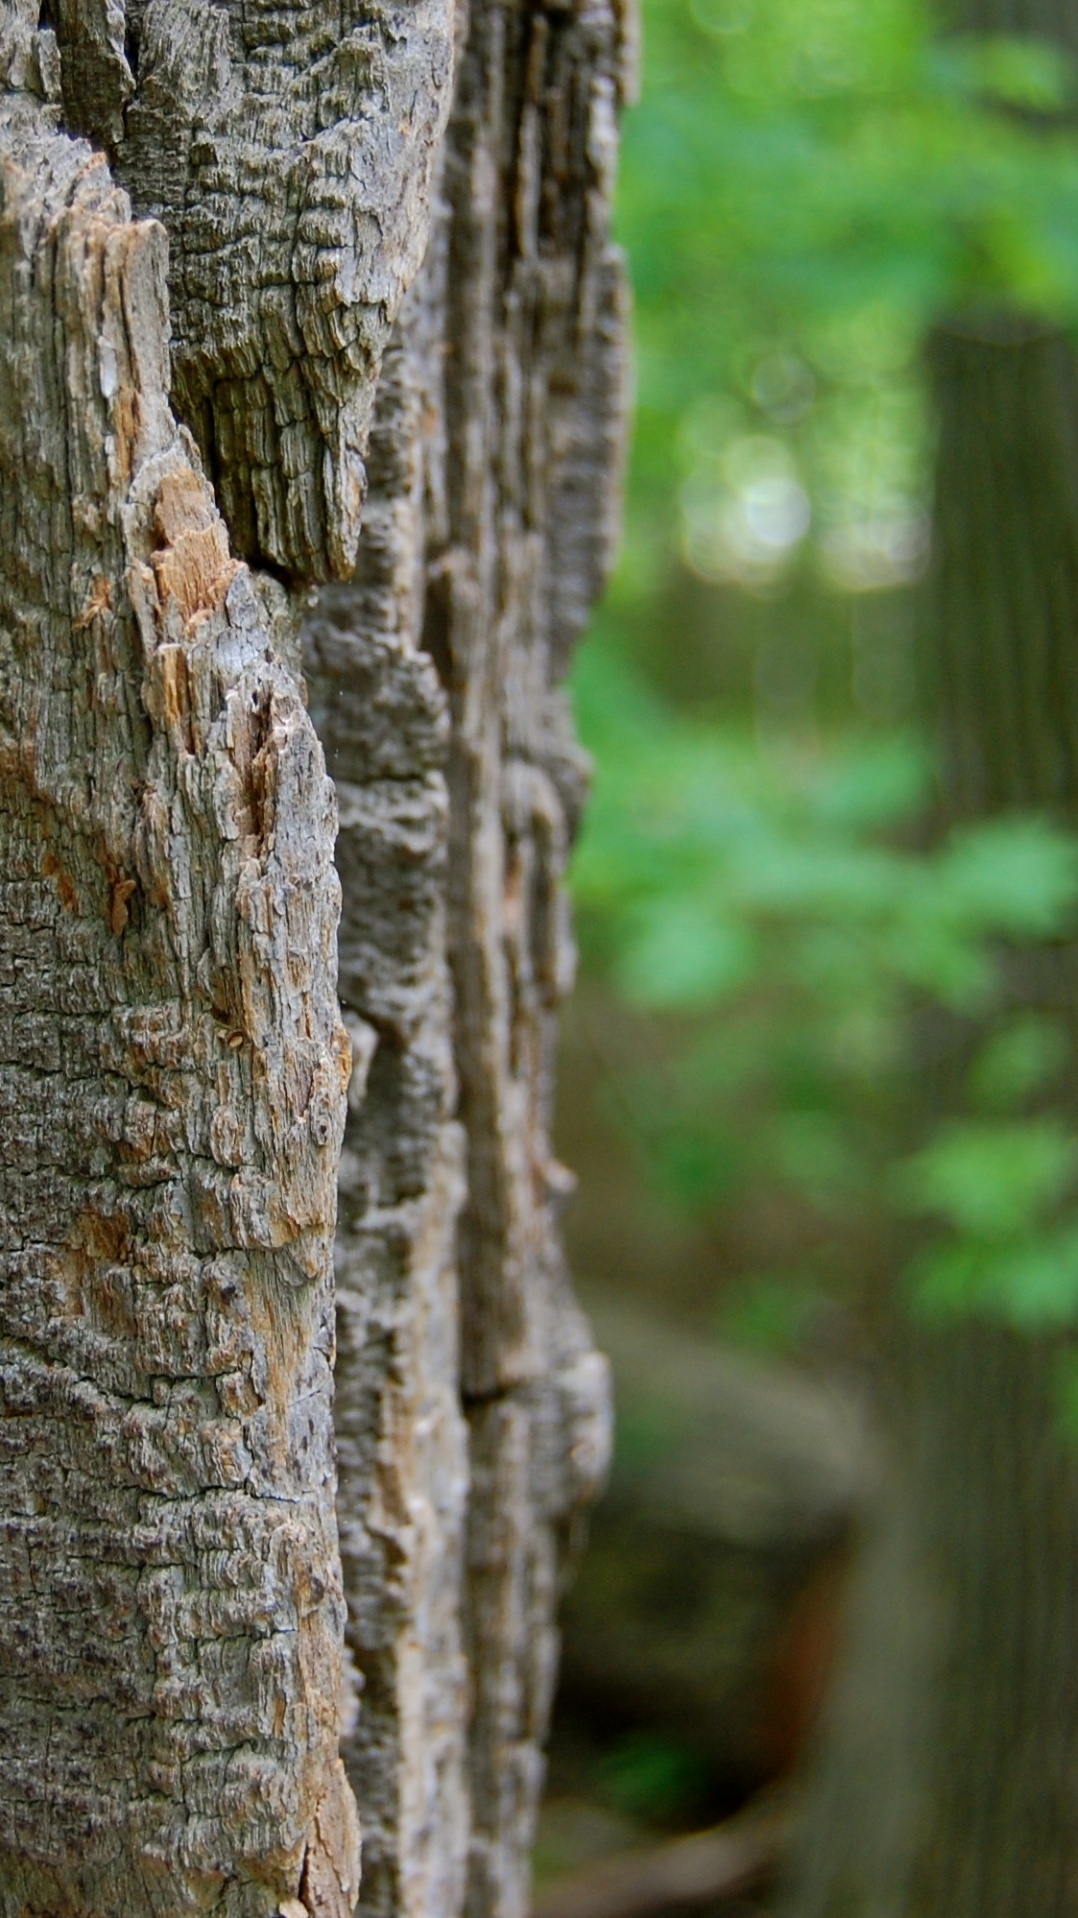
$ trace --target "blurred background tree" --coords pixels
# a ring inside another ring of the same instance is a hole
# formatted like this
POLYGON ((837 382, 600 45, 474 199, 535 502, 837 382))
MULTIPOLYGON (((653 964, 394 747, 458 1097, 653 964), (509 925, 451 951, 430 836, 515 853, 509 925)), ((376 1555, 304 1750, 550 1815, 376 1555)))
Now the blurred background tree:
POLYGON ((636 284, 639 393, 623 562, 573 686, 597 781, 575 872, 584 974, 565 1042, 562 1149, 582 1173, 570 1248, 621 1374, 622 1430, 612 1498, 568 1615, 562 1777, 601 1727, 590 1776, 615 1812, 689 1821, 726 1809, 798 1752, 810 1702, 797 1670, 814 1644, 865 1495, 866 1425, 882 1435, 872 1547, 862 1554, 852 1634, 791 1896, 798 1913, 973 1915, 1071 1909, 1078 1880, 1078 1668, 1074 1661, 1078 1480, 1062 1437, 1074 1396, 1070 1348, 1078 1298, 1074 931, 1078 805, 1078 391, 1070 342, 1078 308, 1078 144, 1073 129, 1078 22, 1044 0, 980 0, 942 18, 910 0, 645 0, 644 100, 627 126, 620 217, 636 284), (809 1403, 810 1379, 729 1356, 729 1343, 790 1354, 833 1388, 809 1403))

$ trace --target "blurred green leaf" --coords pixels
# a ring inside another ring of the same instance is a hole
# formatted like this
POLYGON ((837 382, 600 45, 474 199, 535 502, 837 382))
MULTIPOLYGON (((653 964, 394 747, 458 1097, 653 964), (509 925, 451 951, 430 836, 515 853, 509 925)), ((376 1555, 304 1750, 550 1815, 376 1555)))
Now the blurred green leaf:
POLYGON ((748 925, 724 922, 701 899, 660 897, 650 911, 645 906, 627 937, 624 953, 616 972, 629 1000, 658 1007, 690 1009, 709 1006, 746 983, 754 971, 755 943, 748 925))
POLYGON ((1078 1319, 1078 1230, 1020 1236, 991 1245, 956 1242, 939 1244, 923 1255, 911 1272, 911 1295, 915 1307, 928 1317, 978 1315, 999 1319, 1029 1333, 1052 1330, 1078 1319))
POLYGON ((581 735, 595 759, 594 794, 572 870, 585 965, 665 1036, 662 1068, 624 1071, 619 1110, 667 1203, 716 1231, 737 1258, 746 1237, 792 1244, 794 1267, 827 1265, 830 1281, 903 1263, 897 1242, 916 1231, 928 1239, 913 1290, 936 1309, 992 1311, 1015 1323, 1058 1322, 1073 1310, 1072 1133, 1043 1109, 1057 1095, 1062 1043, 1051 1020, 1011 1012, 1015 953, 1073 938, 1078 924, 1078 842, 1051 819, 1003 816, 931 840, 932 764, 907 717, 918 686, 910 590, 927 564, 933 434, 920 351, 938 317, 1032 316, 1038 325, 1078 328, 1078 153, 1073 65, 1041 40, 947 33, 924 0, 646 0, 643 104, 626 119, 618 225, 635 278, 639 398, 623 560, 598 630, 573 671, 581 735), (958 1107, 919 1154, 909 1153, 910 1095, 937 1027, 955 1052, 941 1070, 958 1107), (699 705, 701 671, 722 718, 699 705))
POLYGON ((598 1772, 604 1793, 618 1810, 659 1820, 675 1816, 682 1807, 692 1805, 706 1776, 706 1769, 697 1754, 684 1743, 661 1733, 641 1730, 627 1734, 602 1760, 598 1772))
POLYGON ((1061 112, 1074 97, 1074 65, 1060 46, 1032 37, 951 35, 929 50, 928 73, 941 90, 969 97, 986 96, 1011 106, 1045 114, 1061 112))
POLYGON ((726 1293, 717 1317, 717 1329, 721 1335, 749 1349, 777 1353, 795 1349, 821 1314, 825 1297, 818 1281, 805 1273, 770 1271, 745 1275, 726 1293))
POLYGON ((1057 1075, 1069 1054, 1070 1046, 1063 1022, 1058 1018, 1032 1012, 1018 1015, 997 1027, 981 1046, 970 1072, 971 1096, 976 1104, 985 1107, 1003 1109, 1020 1104, 1030 1095, 1038 1092, 1057 1075))
POLYGON ((1078 845, 1072 836, 1055 830, 1048 822, 1027 816, 994 820, 955 832, 938 869, 937 879, 954 919, 977 928, 1035 940, 1062 932, 1071 920, 1078 897, 1078 845))
POLYGON ((941 1216, 962 1233, 984 1240, 1006 1239, 1037 1222, 1062 1196, 1078 1163, 1078 1138, 1060 1120, 1046 1117, 1026 1121, 956 1122, 943 1127, 930 1143, 896 1167, 893 1183, 897 1201, 914 1214, 941 1216))

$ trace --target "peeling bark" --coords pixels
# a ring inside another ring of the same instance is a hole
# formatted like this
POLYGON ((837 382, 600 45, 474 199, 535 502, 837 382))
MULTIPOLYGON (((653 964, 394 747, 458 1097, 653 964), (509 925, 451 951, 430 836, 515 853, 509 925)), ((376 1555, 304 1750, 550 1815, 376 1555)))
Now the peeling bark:
POLYGON ((555 1607, 582 1507, 602 1478, 608 1444, 607 1376, 563 1271, 556 1217, 570 1183, 548 1141, 556 1006, 573 970, 561 874, 585 787, 558 683, 612 548, 622 427, 624 292, 608 226, 618 109, 631 67, 630 23, 603 0, 545 10, 478 0, 467 21, 441 0, 366 9, 190 0, 8 0, 0 16, 4 193, 0 230, 0 750, 2 1287, 0 1291, 0 1911, 339 1918, 357 1895, 356 1812, 337 1754, 341 1739, 364 1830, 365 1912, 521 1914, 556 1657, 555 1607), (339 1157, 336 1408, 330 1256, 339 1157), (304 583, 353 574, 307 607, 304 583))
POLYGON ((606 1470, 607 1373, 567 1285, 556 1220, 571 1181, 551 1156, 549 1129, 557 1000, 572 981, 573 955, 561 875, 583 795, 583 770, 558 684, 609 557, 623 420, 623 285, 620 259, 608 241, 617 102, 628 81, 624 21, 607 5, 512 19, 493 6, 477 10, 461 76, 447 168, 447 523, 433 563, 438 584, 427 641, 442 660, 452 706, 450 948, 457 999, 457 1058, 469 1146, 468 1193, 461 1224, 463 1394, 469 1421, 473 1489, 469 1508, 466 1616, 475 1706, 468 1754, 473 1811, 466 1910, 515 1914, 527 1908, 527 1859, 542 1773, 541 1754, 556 1670, 555 1602, 573 1519, 606 1470), (478 180, 511 218, 486 218, 478 180))
POLYGON ((341 1498, 350 1647, 366 1684, 347 1758, 367 1823, 362 1911, 522 1914, 557 1652, 555 1610, 578 1514, 603 1479, 610 1435, 606 1365, 575 1305, 559 1249, 557 1214, 572 1183, 550 1155, 549 1128, 557 1001, 573 975, 571 940, 561 874, 583 797, 585 773, 559 689, 572 644, 608 566, 615 528, 624 410, 624 288, 620 259, 608 241, 617 106, 631 82, 629 22, 606 5, 532 13, 482 1, 471 10, 424 271, 407 297, 378 400, 365 528, 353 585, 333 590, 308 631, 306 665, 314 709, 344 804, 357 822, 338 852, 346 908, 341 963, 345 1016, 358 1015, 377 1035, 367 1101, 348 1121, 337 1278, 349 1325, 338 1370, 341 1498), (397 1434, 402 1414, 418 1422, 426 1442, 409 1457, 397 1434), (364 801, 343 800, 361 765, 369 780, 364 801), (461 1207, 455 1259, 446 1208, 461 1207), (380 777, 396 781, 392 798, 377 793, 380 777), (444 1048, 452 992, 452 1055, 444 1048))
MULTIPOLYGON (((333 1503, 331 1242, 348 1051, 334 990, 338 882, 332 864, 336 802, 294 678, 273 645, 273 619, 246 566, 235 560, 192 442, 168 408, 166 237, 156 222, 135 222, 101 155, 52 128, 47 110, 25 91, 4 101, 0 391, 2 705, 0 715, 2 1225, 0 1491, 0 1910, 264 1913, 317 1878, 325 1913, 350 1910, 356 1883, 354 1812, 337 1756, 342 1600, 333 1503)), ((15 57, 43 59, 29 35, 15 57)))
POLYGON ((354 567, 365 486, 364 457, 380 361, 400 300, 424 256, 431 175, 451 98, 453 0, 377 0, 359 5, 327 0, 227 0, 55 0, 56 36, 65 124, 103 146, 139 212, 159 217, 170 235, 175 407, 195 433, 237 552, 296 578, 345 577, 354 567))

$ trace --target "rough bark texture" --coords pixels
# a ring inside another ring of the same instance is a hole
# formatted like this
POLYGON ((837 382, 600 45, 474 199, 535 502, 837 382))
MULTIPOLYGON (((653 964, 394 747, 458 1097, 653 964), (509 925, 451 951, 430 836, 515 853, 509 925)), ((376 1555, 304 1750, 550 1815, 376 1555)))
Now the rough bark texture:
POLYGON ((610 552, 621 428, 622 278, 607 232, 618 103, 630 58, 628 23, 602 0, 544 10, 480 0, 467 20, 437 0, 363 8, 178 0, 6 0, 0 15, 0 472, 1 1281, 0 1298, 0 1913, 318 1915, 350 1910, 357 1878, 355 1809, 336 1753, 341 1732, 365 1830, 365 1910, 521 1913, 555 1658, 554 1607, 575 1514, 601 1478, 607 1445, 607 1381, 562 1269, 555 1216, 567 1182, 547 1146, 555 1005, 572 969, 560 875, 584 783, 556 683, 610 552), (346 1084, 348 1117, 340 1170, 337 1427, 347 1643, 334 1506, 330 1246, 346 1084), (300 583, 349 573, 310 612, 299 653, 300 583), (333 986, 341 884, 340 990, 352 1064, 333 986))
POLYGON ((556 1000, 572 978, 561 870, 581 797, 580 771, 557 681, 610 552, 623 384, 621 266, 607 239, 618 95, 626 80, 625 20, 608 5, 507 14, 494 4, 477 9, 462 71, 447 170, 446 313, 447 526, 436 551, 437 584, 428 616, 428 642, 445 673, 452 709, 450 934, 462 1115, 468 1134, 468 1188, 460 1238, 462 1387, 469 1423, 471 1472, 465 1612, 474 1708, 468 1754, 472 1809, 466 1911, 518 1917, 527 1902, 527 1867, 556 1662, 554 1622, 560 1552, 574 1513, 595 1490, 607 1462, 607 1374, 569 1293, 555 1223, 566 1185, 548 1142, 556 1000))
POLYGON ((344 1913, 356 1888, 354 1813, 336 1754, 342 1602, 333 1505, 330 1254, 348 1052, 334 991, 334 801, 317 741, 249 571, 234 559, 192 443, 168 409, 166 239, 156 222, 135 223, 101 156, 53 128, 50 111, 17 81, 48 68, 42 34, 11 35, 0 137, 4 176, 0 295, 5 321, 0 369, 2 708, 0 805, 3 1211, 0 1605, 0 1910, 268 1912, 306 1886, 310 1910, 344 1913))
POLYGON ((555 1004, 571 978, 572 951, 560 878, 584 783, 558 682, 611 553, 619 475, 625 369, 622 272, 607 236, 618 108, 631 58, 625 23, 604 4, 536 12, 480 1, 469 16, 427 262, 406 303, 383 376, 369 461, 371 484, 355 582, 326 593, 307 631, 305 660, 315 713, 342 799, 342 1000, 370 1069, 364 1101, 347 1122, 338 1257, 341 1338, 337 1417, 350 1647, 365 1686, 347 1754, 365 1825, 363 1911, 522 1913, 556 1656, 554 1609, 573 1517, 601 1481, 608 1447, 608 1380, 562 1270, 556 1219, 568 1180, 548 1144, 555 1004))
POLYGON ((424 462, 419 432, 426 411, 415 352, 398 342, 389 355, 370 452, 371 484, 356 582, 325 594, 307 630, 305 656, 312 700, 340 797, 342 826, 337 854, 345 891, 339 986, 357 1061, 341 1165, 337 1261, 339 1350, 336 1419, 340 1460, 342 1544, 349 1603, 349 1649, 363 1689, 346 1751, 364 1823, 364 1908, 436 1914, 459 1911, 468 1815, 464 1763, 468 1700, 461 1631, 462 1547, 467 1480, 466 1437, 460 1400, 455 1227, 463 1187, 462 1136, 453 1114, 455 1095, 446 939, 448 712, 434 666, 418 647, 422 603, 424 462))
POLYGON ((346 576, 355 562, 365 484, 363 459, 380 359, 402 295, 423 257, 431 172, 450 102, 453 0, 341 1, 249 0, 54 0, 65 124, 108 150, 138 212, 158 216, 170 235, 175 407, 196 434, 236 551, 298 577, 346 576))

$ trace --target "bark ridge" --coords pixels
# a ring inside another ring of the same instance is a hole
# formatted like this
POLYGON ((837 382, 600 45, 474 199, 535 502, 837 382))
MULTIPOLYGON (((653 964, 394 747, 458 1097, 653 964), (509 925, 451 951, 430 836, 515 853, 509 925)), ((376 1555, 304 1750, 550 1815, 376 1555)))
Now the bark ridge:
POLYGON ((631 21, 607 4, 533 11, 480 2, 469 13, 424 266, 404 304, 382 378, 370 454, 371 483, 355 581, 331 591, 307 631, 305 661, 315 714, 348 816, 338 855, 345 897, 341 983, 346 1012, 371 1026, 373 1059, 365 1105, 348 1119, 337 1272, 345 1319, 338 1374, 342 1525, 351 1651, 365 1682, 347 1759, 367 1823, 363 1912, 522 1914, 557 1654, 555 1610, 583 1507, 602 1481, 609 1445, 608 1376, 564 1273, 557 1219, 572 1182, 549 1147, 557 1002, 572 980, 573 949, 561 876, 587 783, 559 681, 613 551, 624 417, 624 278, 608 233, 618 110, 633 81, 631 21), (395 1435, 403 1412, 424 1441, 410 1453, 395 1435), (387 1466, 401 1496, 387 1503, 387 1466))
POLYGON ((331 1248, 349 1052, 335 994, 335 799, 295 675, 274 640, 283 628, 281 596, 234 558, 194 443, 169 410, 167 246, 159 223, 135 220, 102 155, 57 130, 49 34, 7 21, 0 230, 0 452, 4 563, 0 585, 0 816, 3 1156, 0 1615, 0 1910, 265 1913, 303 1892, 312 1913, 350 1910, 357 1884, 355 1813, 337 1754, 343 1604, 333 1509, 331 1248))
POLYGON ((549 1148, 556 1010, 574 963, 561 877, 586 785, 559 682, 612 552, 624 406, 624 288, 608 229, 618 109, 631 83, 632 21, 608 0, 537 9, 485 0, 356 7, 225 0, 9 0, 0 19, 0 294, 8 317, 0 344, 0 880, 2 1223, 0 1493, 0 1910, 340 1918, 356 1900, 358 1831, 339 1740, 364 1821, 364 1911, 522 1915, 555 1665, 557 1595, 609 1448, 608 1378, 564 1272, 556 1219, 572 1182, 549 1148), (335 1335, 331 1262, 339 1165, 335 1335), (306 582, 340 579, 308 605, 306 582))

